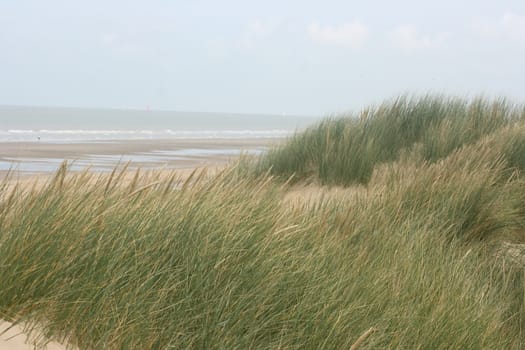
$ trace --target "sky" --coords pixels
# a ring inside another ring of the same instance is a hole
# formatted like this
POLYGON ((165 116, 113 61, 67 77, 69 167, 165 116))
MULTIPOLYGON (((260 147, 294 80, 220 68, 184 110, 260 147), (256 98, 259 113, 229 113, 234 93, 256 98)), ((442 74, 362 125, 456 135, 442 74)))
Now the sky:
POLYGON ((525 0, 446 0, 434 1, 398 0, 394 1, 224 0, 219 1, 137 0, 88 1, 68 0, 0 0, 0 105, 14 105, 173 110, 185 111, 325 115, 356 110, 402 94, 439 93, 469 97, 481 95, 507 97, 518 102, 525 102, 525 0))

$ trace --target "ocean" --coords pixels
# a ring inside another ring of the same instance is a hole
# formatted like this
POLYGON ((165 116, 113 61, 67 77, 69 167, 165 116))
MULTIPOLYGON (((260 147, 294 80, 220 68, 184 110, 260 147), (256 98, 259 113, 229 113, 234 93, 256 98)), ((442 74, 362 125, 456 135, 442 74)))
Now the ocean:
POLYGON ((68 142, 118 140, 159 139, 267 138, 284 137, 311 124, 318 118, 303 116, 251 114, 213 113, 127 110, 39 107, 0 106, 0 142, 34 141, 47 142, 68 142))
POLYGON ((47 173, 55 171, 64 160, 69 160, 72 170, 79 170, 88 167, 96 171, 109 171, 119 164, 129 163, 130 168, 186 168, 226 161, 242 153, 261 154, 265 152, 272 141, 282 139, 318 121, 316 117, 281 115, 212 113, 69 108, 0 106, 0 171, 14 170, 26 173, 47 173))

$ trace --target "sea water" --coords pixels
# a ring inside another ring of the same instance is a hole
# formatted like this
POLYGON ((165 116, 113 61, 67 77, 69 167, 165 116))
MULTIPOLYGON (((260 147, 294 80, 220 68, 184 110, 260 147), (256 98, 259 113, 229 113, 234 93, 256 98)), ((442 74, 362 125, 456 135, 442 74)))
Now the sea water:
POLYGON ((0 142, 32 141, 51 142, 103 141, 112 140, 165 139, 275 138, 284 137, 312 123, 317 118, 302 116, 250 114, 216 113, 134 110, 35 107, 0 106, 0 142))
MULTIPOLYGON (((34 107, 0 106, 0 145, 5 142, 14 143, 27 142, 71 144, 76 143, 101 143, 140 140, 237 139, 283 138, 316 122, 316 117, 281 115, 212 113, 159 111, 34 107)), ((143 166, 157 167, 163 165, 173 165, 184 161, 212 156, 237 156, 242 152, 261 155, 266 149, 259 147, 243 148, 239 146, 226 148, 193 148, 170 150, 156 150, 149 152, 132 153, 119 155, 97 154, 87 154, 73 159, 72 170, 78 170, 88 166, 97 171, 111 170, 116 164, 129 163, 139 163, 143 166)), ((14 169, 24 172, 53 172, 58 168, 64 159, 54 158, 25 158, 14 155, 0 159, 0 170, 14 169)))

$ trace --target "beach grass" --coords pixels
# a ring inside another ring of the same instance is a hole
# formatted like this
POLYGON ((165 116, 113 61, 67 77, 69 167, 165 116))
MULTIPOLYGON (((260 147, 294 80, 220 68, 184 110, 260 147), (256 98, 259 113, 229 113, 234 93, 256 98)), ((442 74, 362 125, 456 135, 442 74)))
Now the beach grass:
POLYGON ((423 160, 436 161, 445 157, 462 146, 474 143, 482 137, 506 126, 511 126, 525 118, 525 106, 510 103, 504 99, 491 100, 480 98, 470 100, 436 95, 419 97, 403 96, 363 110, 357 114, 350 114, 328 118, 311 127, 304 132, 296 134, 280 147, 275 148, 259 160, 256 169, 259 173, 264 173, 270 169, 272 174, 286 178, 293 176, 297 180, 314 178, 324 184, 350 185, 355 184, 367 184, 376 165, 396 161, 402 154, 416 149, 423 160))
POLYGON ((523 108, 504 101, 470 100, 428 96, 418 99, 401 98, 370 109, 359 118, 329 118, 257 159, 245 158, 216 175, 198 171, 181 180, 176 173, 138 173, 130 178, 123 169, 107 175, 68 172, 66 163, 45 185, 18 187, 7 179, 0 188, 0 318, 21 323, 41 336, 41 343, 53 338, 81 349, 522 349, 525 345, 525 274, 525 130, 523 108))

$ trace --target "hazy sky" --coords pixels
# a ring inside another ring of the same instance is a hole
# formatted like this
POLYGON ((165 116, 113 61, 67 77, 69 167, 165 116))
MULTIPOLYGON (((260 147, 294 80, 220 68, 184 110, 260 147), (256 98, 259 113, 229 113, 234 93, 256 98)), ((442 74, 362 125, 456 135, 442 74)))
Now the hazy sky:
POLYGON ((0 0, 0 104, 95 107, 168 109, 197 111, 277 113, 316 115, 355 109, 403 93, 439 92, 464 95, 503 95, 525 102, 525 1, 442 0, 348 1, 267 0, 263 1, 231 0, 144 1, 0 0))

